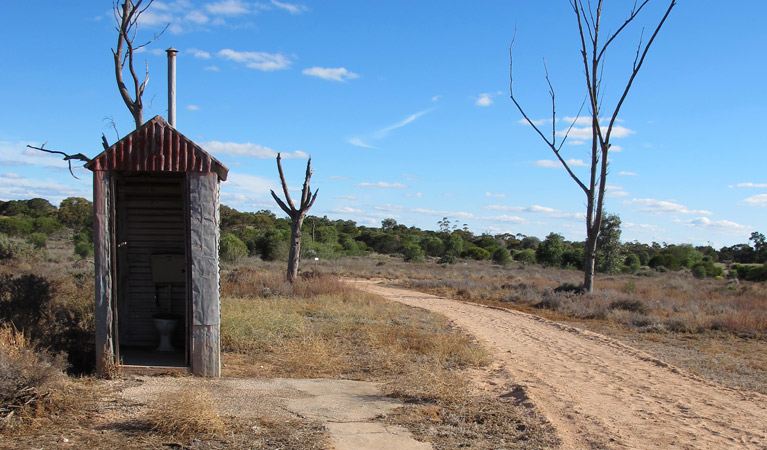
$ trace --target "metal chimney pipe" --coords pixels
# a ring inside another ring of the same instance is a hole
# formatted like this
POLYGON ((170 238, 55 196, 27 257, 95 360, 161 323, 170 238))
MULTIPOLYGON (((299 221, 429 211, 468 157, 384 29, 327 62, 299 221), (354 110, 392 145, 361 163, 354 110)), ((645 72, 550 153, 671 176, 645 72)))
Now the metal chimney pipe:
POLYGON ((171 126, 175 128, 176 126, 176 71, 175 58, 178 51, 172 47, 166 50, 168 58, 168 121, 171 126))

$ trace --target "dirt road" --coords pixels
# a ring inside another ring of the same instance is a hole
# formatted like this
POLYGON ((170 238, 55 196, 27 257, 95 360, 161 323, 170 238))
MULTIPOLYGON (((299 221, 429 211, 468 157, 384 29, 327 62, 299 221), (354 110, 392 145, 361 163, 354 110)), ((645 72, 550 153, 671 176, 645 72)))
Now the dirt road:
POLYGON ((662 362, 647 354, 604 336, 555 323, 527 314, 456 301, 407 290, 382 286, 371 281, 359 280, 354 282, 357 287, 399 302, 433 311, 446 316, 467 332, 475 336, 491 351, 498 366, 495 375, 524 388, 530 400, 555 427, 566 449, 598 448, 627 449, 671 448, 696 449, 740 448, 767 448, 767 397, 756 393, 743 392, 706 382, 662 362))

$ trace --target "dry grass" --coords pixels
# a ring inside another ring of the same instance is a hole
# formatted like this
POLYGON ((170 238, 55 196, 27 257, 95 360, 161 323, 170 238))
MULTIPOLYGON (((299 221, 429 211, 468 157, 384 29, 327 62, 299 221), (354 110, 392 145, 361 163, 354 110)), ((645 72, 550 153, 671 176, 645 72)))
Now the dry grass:
POLYGON ((191 392, 187 391, 167 393, 163 394, 147 412, 146 418, 153 431, 181 439, 198 438, 209 438, 217 435, 224 431, 224 423, 217 411, 210 393, 205 390, 191 392))

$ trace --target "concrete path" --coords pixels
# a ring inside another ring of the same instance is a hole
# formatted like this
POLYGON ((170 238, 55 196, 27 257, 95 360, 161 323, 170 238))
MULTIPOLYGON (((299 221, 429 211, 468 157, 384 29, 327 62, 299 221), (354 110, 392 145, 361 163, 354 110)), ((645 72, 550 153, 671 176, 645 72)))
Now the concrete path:
POLYGON ((165 392, 175 392, 191 389, 206 389, 218 405, 220 414, 239 417, 292 416, 318 420, 327 427, 333 450, 422 450, 433 449, 430 444, 416 441, 406 428, 388 425, 375 421, 376 418, 403 404, 395 400, 381 395, 380 386, 375 383, 345 380, 313 379, 271 379, 171 377, 140 377, 141 384, 124 389, 123 396, 128 400, 145 403, 165 392))

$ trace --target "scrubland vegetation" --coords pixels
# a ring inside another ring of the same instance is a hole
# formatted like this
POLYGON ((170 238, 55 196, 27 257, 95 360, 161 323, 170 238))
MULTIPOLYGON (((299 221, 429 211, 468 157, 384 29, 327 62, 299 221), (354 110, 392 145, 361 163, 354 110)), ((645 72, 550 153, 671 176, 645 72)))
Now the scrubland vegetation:
MULTIPOLYGON (((481 369, 489 358, 476 343, 439 317, 356 291, 340 280, 344 277, 380 278, 399 285, 452 298, 525 311, 611 335, 703 377, 730 386, 767 393, 767 295, 764 236, 752 233, 751 245, 744 244, 718 249, 681 245, 622 243, 615 237, 620 220, 611 216, 604 237, 595 294, 579 294, 581 246, 552 233, 543 240, 521 235, 475 236, 443 219, 438 232, 424 231, 386 219, 380 228, 358 227, 356 223, 309 216, 305 222, 302 273, 292 286, 283 280, 290 225, 270 212, 242 213, 222 206, 221 277, 224 375, 255 377, 327 377, 382 382, 388 394, 407 400, 408 406, 386 419, 404 424, 444 449, 481 441, 494 447, 544 448, 552 443, 551 430, 532 412, 503 399, 475 394, 465 371, 481 369)), ((204 396, 168 397, 141 414, 134 404, 130 426, 116 422, 90 426, 94 417, 106 417, 102 398, 113 398, 117 386, 88 377, 93 367, 93 286, 91 206, 87 200, 70 198, 56 208, 43 199, 0 203, 0 440, 21 449, 51 428, 82 443, 102 442, 106 446, 143 435, 136 448, 158 446, 165 440, 241 443, 258 441, 268 448, 323 448, 323 427, 304 421, 289 424, 263 423, 257 436, 241 424, 219 415, 204 396), (169 411, 198 411, 191 415, 173 416, 169 411)), ((58 435, 48 433, 49 444, 60 443, 58 435)))

